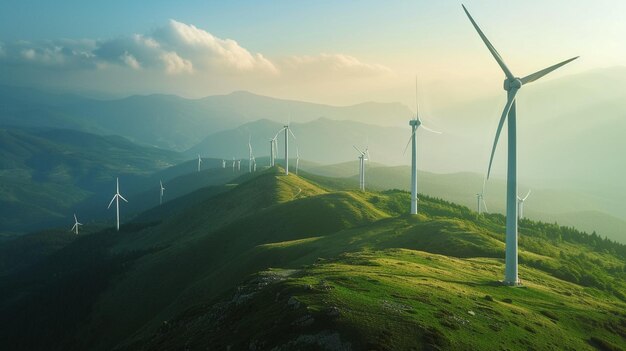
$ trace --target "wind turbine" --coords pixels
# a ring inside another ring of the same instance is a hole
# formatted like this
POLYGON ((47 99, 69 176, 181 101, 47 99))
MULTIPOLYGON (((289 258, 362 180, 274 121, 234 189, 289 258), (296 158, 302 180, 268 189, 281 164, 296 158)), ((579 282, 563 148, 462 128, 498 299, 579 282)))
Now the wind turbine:
POLYGON ((119 230, 119 221, 120 223, 119 216, 119 199, 121 199, 126 202, 128 203, 128 201, 120 194, 119 189, 119 178, 116 178, 116 192, 108 206, 107 209, 111 207, 111 203, 112 204, 114 200, 116 203, 116 228, 118 232, 119 230))
POLYGON ((241 160, 237 160, 237 171, 239 172, 241 169, 241 160))
POLYGON ((233 173, 235 172, 235 168, 236 162, 234 157, 233 156, 232 167, 233 173))
POLYGON ((412 133, 406 146, 405 145, 404 154, 410 143, 412 149, 411 166, 411 201, 410 214, 417 214, 418 207, 417 186, 417 149, 416 134, 419 127, 420 127, 427 131, 437 134, 441 134, 441 132, 436 131, 429 128, 423 125, 421 120, 419 116, 418 101, 417 84, 417 77, 416 80, 416 112, 415 119, 410 120, 409 124, 412 130, 412 133))
POLYGON ((295 170, 296 175, 298 175, 299 165, 299 160, 300 158, 299 153, 299 149, 296 145, 296 172, 295 170))
POLYGON ((226 162, 223 158, 222 163, 222 167, 224 170, 226 166, 226 162))
POLYGON ((272 167, 275 165, 275 139, 273 138, 271 139, 269 139, 270 147, 270 153, 269 166, 272 167))
POLYGON ((284 134, 285 144, 285 175, 289 175, 289 161, 288 157, 289 143, 289 135, 291 135, 294 139, 295 140, 296 138, 292 131, 291 131, 289 123, 288 124, 278 131, 274 138, 275 139, 277 139, 280 133, 284 131, 285 135, 284 134))
POLYGON ((160 181, 160 204, 162 204, 162 201, 164 193, 165 188, 164 188, 161 179, 160 181))
POLYGON ((530 188, 528 192, 522 199, 521 197, 517 196, 518 204, 518 216, 520 219, 523 218, 523 213, 524 203, 529 196, 531 192, 530 188))
POLYGON ((483 192, 479 193, 476 194, 477 200, 477 211, 479 215, 482 214, 483 211, 482 211, 484 208, 484 212, 487 213, 488 213, 488 209, 486 203, 484 199, 484 189, 483 192))
POLYGON ((198 153, 198 168, 197 166, 198 172, 200 172, 202 160, 200 155, 198 153))
POLYGON ((504 88, 507 92, 507 101, 498 125, 491 153, 487 177, 489 178, 495 151, 503 125, 508 115, 508 151, 506 228, 505 277, 503 283, 507 285, 518 285, 518 254, 517 231, 518 220, 517 215, 517 165, 516 158, 517 154, 516 147, 516 110, 515 101, 517 92, 525 85, 537 80, 560 67, 578 58, 574 57, 529 75, 522 78, 515 77, 506 65, 501 57, 471 16, 463 4, 464 11, 475 29, 505 75, 504 88))
POLYGON ((83 224, 78 222, 76 215, 75 213, 74 215, 75 223, 71 229, 70 231, 74 231, 77 236, 79 233, 79 226, 82 226, 83 224))
POLYGON ((361 191, 365 191, 365 161, 369 159, 369 152, 367 146, 365 150, 366 151, 362 151, 355 146, 353 144, 353 146, 359 153, 358 160, 359 158, 359 187, 361 191))
POLYGON ((252 150, 251 141, 251 136, 249 136, 248 149, 249 147, 249 172, 250 174, 253 170, 253 160, 254 158, 252 150))

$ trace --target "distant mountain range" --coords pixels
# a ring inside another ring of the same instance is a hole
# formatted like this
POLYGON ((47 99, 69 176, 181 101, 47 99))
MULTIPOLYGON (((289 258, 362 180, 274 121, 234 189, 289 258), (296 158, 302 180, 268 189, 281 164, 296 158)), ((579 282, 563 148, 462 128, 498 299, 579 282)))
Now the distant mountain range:
POLYGON ((278 99, 256 95, 246 92, 235 92, 229 95, 215 96, 192 100, 170 95, 131 96, 127 98, 112 100, 97 100, 68 95, 52 94, 30 89, 1 86, 0 91, 0 126, 24 126, 68 128, 99 134, 116 134, 141 144, 152 145, 179 151, 185 150, 193 146, 210 134, 261 119, 267 119, 283 123, 292 122, 307 122, 321 117, 336 120, 354 120, 366 123, 401 126, 412 114, 408 108, 400 104, 386 103, 367 103, 342 107, 278 99))

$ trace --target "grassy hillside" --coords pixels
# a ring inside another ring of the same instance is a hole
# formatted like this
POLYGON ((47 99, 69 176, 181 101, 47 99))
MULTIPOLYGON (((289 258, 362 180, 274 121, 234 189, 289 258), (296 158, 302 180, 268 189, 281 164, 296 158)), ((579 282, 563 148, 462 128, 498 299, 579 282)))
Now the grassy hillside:
MULTIPOLYGON (((524 205, 524 217, 547 222, 557 222, 562 225, 572 226, 591 233, 595 231, 600 235, 626 244, 626 219, 619 209, 613 206, 613 201, 601 196, 593 196, 583 193, 579 190, 571 190, 559 188, 534 188, 531 195, 524 205)), ((418 171, 418 190, 427 195, 440 198, 476 209, 476 193, 481 191, 484 179, 482 175, 468 172, 444 174, 418 171)), ((409 190, 410 166, 387 167, 374 163, 368 163, 366 169, 366 185, 368 189, 381 190, 396 189, 409 190)), ((358 188, 358 165, 357 161, 324 166, 316 165, 302 167, 308 172, 332 178, 328 180, 338 187, 346 189, 358 188), (334 179, 339 177, 344 179, 334 179)), ((488 180, 485 193, 485 201, 490 212, 504 213, 505 209, 506 192, 505 182, 497 178, 488 180)), ((525 194, 530 188, 524 183, 517 185, 521 194, 525 194)))
POLYGON ((211 191, 184 210, 161 218, 160 223, 124 225, 120 234, 107 230, 80 238, 36 264, 21 269, 0 282, 0 344, 10 342, 14 349, 176 349, 186 346, 190 349, 332 350, 389 349, 490 349, 506 342, 510 349, 543 349, 546 344, 579 351, 597 346, 622 348, 626 343, 626 247, 570 228, 522 220, 520 232, 520 264, 524 289, 498 286, 503 270, 503 217, 495 214, 480 216, 465 207, 422 195, 420 216, 407 216, 408 193, 401 191, 367 192, 340 191, 324 179, 282 175, 279 169, 272 169, 237 179, 238 185, 211 191), (37 339, 26 337, 36 330, 45 330, 37 339))
POLYGON ((73 224, 72 213, 77 213, 82 222, 100 221, 114 217, 114 211, 104 211, 115 189, 115 178, 119 177, 122 194, 130 201, 121 214, 125 216, 132 215, 159 204, 159 180, 163 181, 166 188, 164 200, 168 201, 206 186, 224 184, 244 173, 221 168, 221 160, 203 158, 202 171, 197 173, 197 160, 185 161, 181 154, 152 147, 140 146, 120 137, 112 136, 103 137, 91 134, 69 130, 60 130, 6 128, 0 130, 0 204, 3 210, 0 214, 0 231, 6 235, 73 224))

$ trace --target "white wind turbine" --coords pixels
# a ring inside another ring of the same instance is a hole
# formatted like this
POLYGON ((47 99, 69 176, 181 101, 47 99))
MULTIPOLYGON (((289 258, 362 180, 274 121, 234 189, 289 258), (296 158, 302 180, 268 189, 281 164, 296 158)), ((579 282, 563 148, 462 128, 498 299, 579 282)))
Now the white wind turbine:
POLYGON ((119 187, 119 178, 116 178, 116 192, 108 206, 107 209, 111 207, 111 203, 112 204, 114 200, 116 203, 116 228, 118 232, 119 230, 120 219, 119 216, 119 199, 121 199, 126 202, 129 202, 120 194, 119 187))
POLYGON ((278 131, 274 138, 275 139, 277 139, 280 133, 284 131, 285 146, 284 151, 285 149, 285 175, 289 175, 289 161, 288 157, 289 143, 289 135, 291 135, 296 141, 296 138, 292 131, 291 131, 289 123, 288 124, 278 131))
POLYGON ((420 127, 427 131, 437 134, 442 134, 440 132, 433 130, 423 125, 419 115, 418 101, 417 84, 417 77, 416 80, 416 112, 415 119, 410 120, 409 123, 412 129, 412 133, 405 147, 404 154, 409 145, 411 145, 412 154, 411 157, 411 201, 410 214, 417 214, 418 207, 417 186, 417 145, 416 136, 418 128, 420 127))
POLYGON ((299 165, 299 160, 300 158, 299 153, 299 149, 296 145, 296 172, 295 170, 296 175, 298 175, 299 165))
POLYGON ((237 160, 237 170, 238 172, 241 171, 241 160, 237 160))
POLYGON ((531 193, 531 190, 529 189, 528 193, 522 198, 518 196, 517 195, 518 207, 518 215, 519 219, 523 218, 523 213, 524 203, 527 199, 531 193))
POLYGON ((505 258, 505 277, 503 283, 507 285, 518 285, 518 239, 517 183, 517 160, 516 121, 516 94, 525 85, 535 81, 564 65, 578 58, 574 57, 529 75, 522 78, 515 77, 506 65, 500 55, 482 31, 464 6, 462 6, 471 23, 505 75, 504 88, 507 92, 507 101, 498 125, 489 163, 487 178, 489 177, 496 148, 502 128, 508 116, 508 126, 507 130, 508 136, 507 192, 505 258))
POLYGON ((251 143, 251 136, 249 136, 248 149, 249 147, 249 172, 251 173, 253 170, 253 166, 254 158, 251 143))
POLYGON ((369 160, 370 156, 369 155, 368 147, 365 148, 365 151, 362 151, 355 146, 353 144, 353 146, 359 153, 358 160, 359 158, 359 188, 361 191, 365 191, 365 161, 369 160))
POLYGON ((483 183, 483 187, 481 192, 476 194, 477 200, 477 211, 479 215, 483 213, 483 208, 485 213, 488 213, 488 211, 486 203, 484 199, 485 185, 485 183, 483 183))
POLYGON ((74 231, 77 236, 79 233, 79 226, 82 226, 83 224, 79 222, 78 222, 76 214, 74 214, 75 223, 74 224, 70 231, 74 231))
POLYGON ((199 173, 201 169, 201 166, 202 160, 200 155, 198 153, 198 162, 197 169, 199 173))
POLYGON ((164 187, 161 179, 160 181, 160 204, 162 204, 163 197, 165 188, 164 187))
POLYGON ((222 163, 222 167, 224 170, 226 166, 226 162, 223 158, 222 163))
POLYGON ((233 156, 232 167, 233 173, 235 172, 235 168, 236 162, 234 157, 233 156))

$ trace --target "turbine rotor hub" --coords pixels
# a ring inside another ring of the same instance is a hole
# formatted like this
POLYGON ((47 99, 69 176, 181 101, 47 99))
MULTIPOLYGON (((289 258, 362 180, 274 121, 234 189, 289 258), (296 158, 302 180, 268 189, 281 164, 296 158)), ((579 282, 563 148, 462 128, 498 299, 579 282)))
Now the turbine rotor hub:
POLYGON ((504 82, 503 87, 504 85, 504 90, 509 91, 513 89, 519 89, 522 87, 522 83, 520 79, 519 78, 509 79, 508 78, 504 80, 504 82))
POLYGON ((409 125, 417 127, 421 124, 421 121, 417 120, 419 119, 409 120, 409 125))

